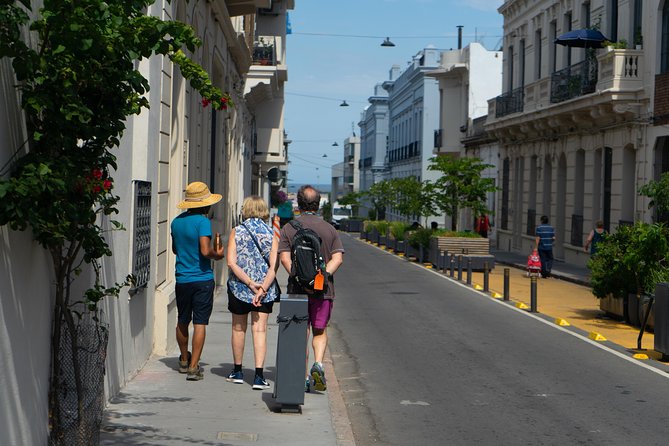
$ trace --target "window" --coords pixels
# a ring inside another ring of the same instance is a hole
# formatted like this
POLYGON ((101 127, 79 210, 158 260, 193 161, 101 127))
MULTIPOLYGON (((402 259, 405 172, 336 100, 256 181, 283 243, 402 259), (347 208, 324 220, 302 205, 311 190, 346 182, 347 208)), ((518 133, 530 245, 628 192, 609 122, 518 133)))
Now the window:
POLYGON ((618 42, 618 0, 610 0, 609 5, 609 39, 613 42, 618 42))
POLYGON ((507 78, 508 82, 508 86, 507 91, 509 91, 513 90, 514 82, 514 65, 513 61, 514 57, 514 47, 509 45, 508 50, 508 76, 507 78))
POLYGON ((519 47, 519 62, 520 66, 519 81, 519 87, 524 87, 525 83, 526 56, 525 47, 525 39, 521 39, 519 47))
POLYGON ((136 281, 131 291, 147 286, 149 280, 151 259, 151 182, 141 181, 135 181, 135 199, 133 229, 133 243, 132 272, 136 281))
POLYGON ((542 33, 540 28, 535 33, 535 44, 534 42, 535 50, 535 80, 541 79, 542 74, 541 70, 542 64, 542 33))
MULTIPOLYGON (((572 62, 572 54, 570 46, 564 46, 564 66, 567 67, 571 66, 572 62)), ((565 33, 572 30, 572 14, 573 13, 569 12, 564 15, 564 23, 563 30, 565 33)))
POLYGON ((556 71, 556 55, 557 51, 556 44, 554 43, 557 37, 557 26, 555 21, 551 21, 549 29, 549 43, 550 41, 549 48, 549 73, 552 73, 556 71))
MULTIPOLYGON (((632 29, 633 35, 631 41, 635 45, 640 45, 643 43, 642 40, 642 0, 634 0, 634 6, 633 25, 632 29)), ((665 4, 666 7, 666 1, 665 4)))
POLYGON ((665 2, 662 12, 662 25, 661 48, 661 73, 669 72, 669 2, 665 2))

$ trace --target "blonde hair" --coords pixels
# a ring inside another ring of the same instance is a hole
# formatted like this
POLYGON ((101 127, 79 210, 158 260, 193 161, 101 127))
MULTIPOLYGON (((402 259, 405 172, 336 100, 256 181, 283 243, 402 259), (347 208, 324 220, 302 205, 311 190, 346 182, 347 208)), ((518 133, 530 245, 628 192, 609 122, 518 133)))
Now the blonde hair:
POLYGON ((266 203, 260 196, 255 195, 245 198, 242 204, 242 208, 241 212, 243 221, 249 218, 259 218, 265 221, 267 221, 269 217, 269 211, 266 203))

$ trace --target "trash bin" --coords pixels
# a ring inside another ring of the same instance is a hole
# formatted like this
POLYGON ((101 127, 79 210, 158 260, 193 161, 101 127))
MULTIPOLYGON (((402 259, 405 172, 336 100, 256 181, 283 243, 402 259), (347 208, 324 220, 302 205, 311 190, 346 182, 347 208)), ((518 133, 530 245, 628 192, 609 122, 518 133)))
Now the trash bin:
POLYGON ((655 290, 655 299, 654 344, 654 349, 662 354, 664 361, 669 354, 669 283, 657 283, 655 290))
POLYGON ((304 295, 281 295, 279 315, 277 319, 279 326, 277 346, 276 371, 274 392, 273 396, 281 406, 281 411, 299 411, 299 406, 304 404, 306 368, 307 335, 308 319, 308 298, 304 295))

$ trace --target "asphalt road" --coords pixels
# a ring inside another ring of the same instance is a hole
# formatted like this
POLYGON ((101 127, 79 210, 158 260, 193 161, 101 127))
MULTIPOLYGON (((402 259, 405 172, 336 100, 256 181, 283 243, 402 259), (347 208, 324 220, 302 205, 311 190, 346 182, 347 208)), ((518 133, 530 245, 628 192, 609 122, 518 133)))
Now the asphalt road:
POLYGON ((572 335, 510 306, 475 292, 421 267, 342 234, 345 250, 344 264, 336 275, 336 300, 330 332, 330 350, 352 426, 357 446, 379 445, 669 445, 669 376, 664 372, 655 372, 617 356, 614 352, 572 335))

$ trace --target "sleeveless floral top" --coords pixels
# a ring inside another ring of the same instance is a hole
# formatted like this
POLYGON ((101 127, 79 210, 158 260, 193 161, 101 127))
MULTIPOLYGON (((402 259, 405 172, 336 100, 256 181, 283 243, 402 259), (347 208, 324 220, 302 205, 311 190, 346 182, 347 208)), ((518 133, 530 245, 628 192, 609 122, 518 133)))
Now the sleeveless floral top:
MULTIPOLYGON (((269 267, 265 259, 269 259, 273 235, 272 229, 262 220, 258 218, 249 218, 235 228, 235 240, 237 255, 237 264, 254 282, 261 283, 267 274, 269 267), (262 251, 262 255, 249 232, 250 229, 254 234, 262 251)), ((254 294, 248 286, 237 278, 230 270, 228 282, 229 288, 237 299, 250 304, 253 300, 254 294)), ((277 289, 273 284, 262 299, 262 303, 274 301, 277 297, 277 289)))

